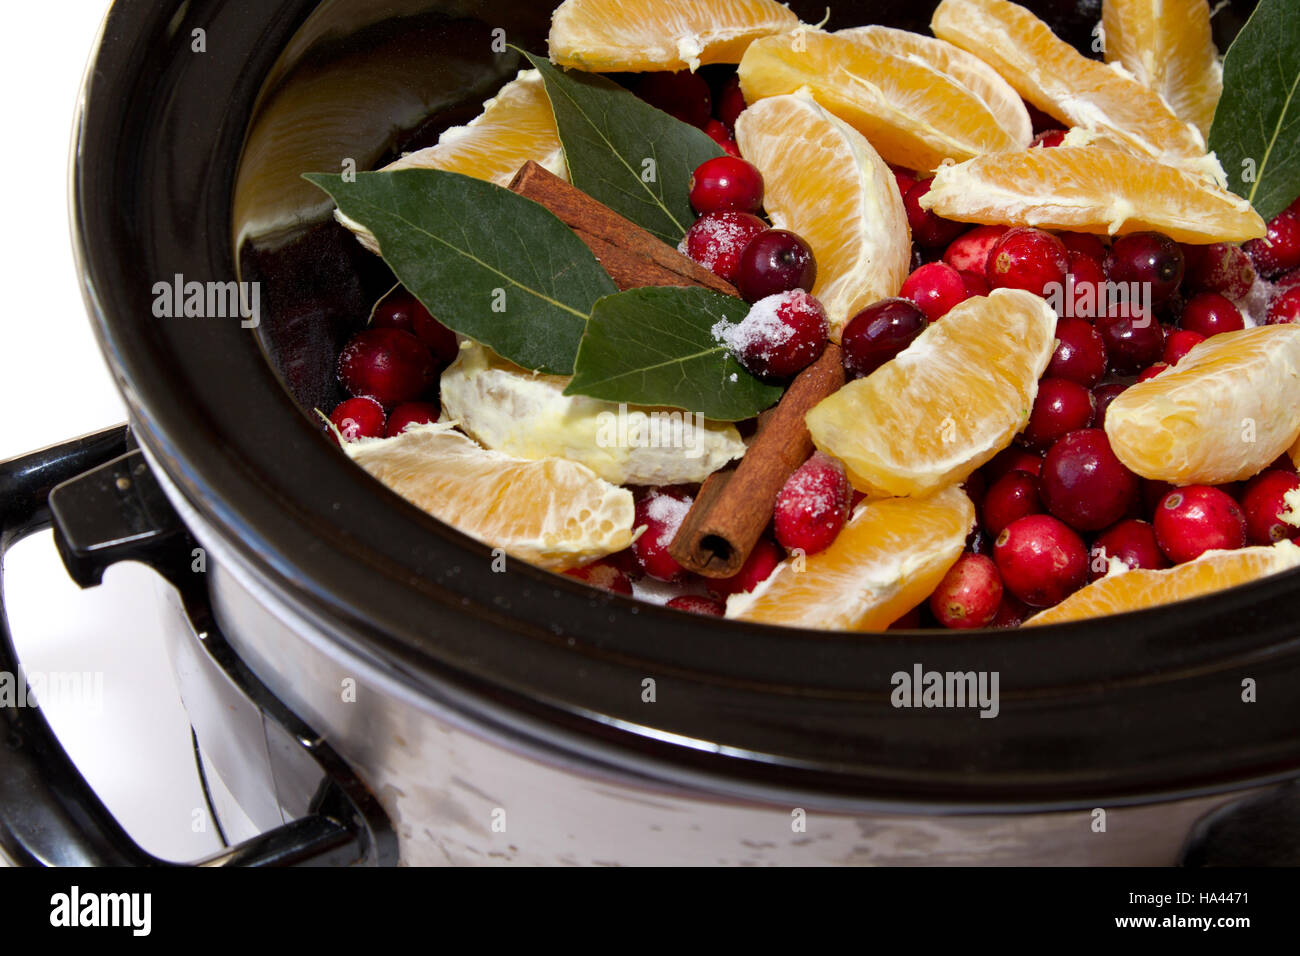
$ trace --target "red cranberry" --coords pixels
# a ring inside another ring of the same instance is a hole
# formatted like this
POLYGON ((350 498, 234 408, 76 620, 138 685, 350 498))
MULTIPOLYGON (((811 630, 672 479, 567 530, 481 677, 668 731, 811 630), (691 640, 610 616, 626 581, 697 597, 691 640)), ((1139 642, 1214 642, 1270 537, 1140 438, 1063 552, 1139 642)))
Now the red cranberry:
POLYGON ((1247 483, 1240 500, 1246 520, 1248 540, 1254 545, 1268 545, 1297 534, 1297 525, 1285 520, 1283 516, 1291 516, 1292 508, 1284 498, 1287 494, 1300 488, 1300 478, 1294 471, 1278 470, 1266 470, 1253 478, 1247 483))
POLYGON ((740 152, 730 130, 718 120, 710 119, 704 127, 705 133, 712 139, 729 155, 735 157, 740 157, 740 152))
POLYGON ((1106 410, 1116 397, 1129 386, 1121 383, 1111 383, 1098 386, 1093 389, 1094 405, 1094 414, 1091 424, 1092 428, 1103 428, 1106 410))
POLYGON ((372 328, 389 328, 396 329, 414 334, 413 316, 415 311, 424 308, 409 291, 402 287, 398 287, 385 296, 374 308, 370 324, 372 328))
POLYGON ((761 208, 764 188, 763 179, 757 168, 743 159, 730 156, 722 156, 707 160, 696 168, 691 177, 689 187, 689 197, 692 207, 700 214, 724 211, 755 213, 761 208))
POLYGON ((1255 270, 1249 258, 1240 246, 1226 243, 1217 243, 1209 245, 1186 245, 1182 247, 1185 258, 1185 282, 1188 289, 1193 292, 1204 291, 1217 292, 1231 299, 1242 299, 1249 293, 1256 279, 1255 270))
POLYGON ((926 314, 913 302, 900 298, 888 298, 879 301, 862 310, 846 326, 841 336, 844 364, 850 376, 859 377, 868 375, 903 351, 927 326, 926 314))
POLYGON ((1083 386, 1091 387, 1101 379, 1107 370, 1107 357, 1104 343, 1099 332, 1087 321, 1075 318, 1064 318, 1057 321, 1056 334, 1057 345, 1047 371, 1048 376, 1071 381, 1083 386))
POLYGON ((344 441, 353 441, 357 439, 383 436, 385 429, 385 417, 383 408, 375 399, 365 396, 361 396, 348 399, 336 406, 330 416, 330 421, 338 431, 344 441))
POLYGON ((714 332, 748 372, 763 378, 789 378, 811 363, 820 355, 826 344, 828 333, 828 322, 822 305, 802 288, 766 297, 753 304, 743 321, 734 325, 721 324, 714 332))
POLYGON ((761 537, 739 571, 731 577, 718 579, 707 579, 706 584, 709 591, 716 597, 724 601, 729 594, 750 592, 771 575, 784 556, 779 547, 769 538, 761 537))
POLYGON ((802 550, 806 556, 822 551, 834 541, 848 518, 851 489, 842 463, 821 452, 817 452, 791 474, 778 494, 774 506, 774 532, 777 540, 786 551, 802 550))
POLYGON ((1161 359, 1165 363, 1172 366, 1177 364, 1195 345, 1199 344, 1205 340, 1205 336, 1198 332, 1180 329, 1173 331, 1167 335, 1161 359))
POLYGON ((1156 377, 1172 366, 1162 361, 1158 361, 1145 369, 1137 376, 1136 382, 1140 383, 1156 377))
POLYGON ((986 265, 986 278, 991 288, 1009 288, 1026 290, 1038 295, 1047 295, 1053 285, 1063 290, 1069 263, 1068 253, 1058 238, 1042 230, 1030 227, 1017 227, 1008 231, 992 246, 986 265))
POLYGON ((1246 544, 1247 526, 1244 512, 1229 495, 1217 488, 1201 485, 1173 489, 1163 497, 1155 510, 1154 523, 1157 539, 1162 550, 1175 564, 1193 560, 1208 550, 1241 548, 1246 544))
POLYGON ((635 527, 645 526, 646 530, 633 543, 634 553, 645 574, 659 580, 671 582, 680 580, 687 572, 667 551, 692 503, 691 497, 672 492, 653 491, 636 503, 635 527))
POLYGON ((1129 285, 1137 283, 1144 284, 1149 288, 1153 304, 1160 304, 1173 295, 1182 280, 1185 266, 1182 249, 1176 242, 1161 234, 1153 232, 1142 232, 1121 236, 1115 241, 1104 264, 1108 280, 1129 285))
POLYGON ((369 396, 386 406, 393 406, 416 398, 434 381, 435 367, 429 351, 415 335, 395 329, 373 328, 357 333, 345 346, 338 361, 338 376, 345 389, 354 396, 369 396))
POLYGON ((1110 569, 1110 559, 1117 558, 1131 569, 1159 570, 1168 567, 1168 561, 1159 548, 1153 526, 1147 522, 1135 519, 1126 519, 1116 524, 1102 533, 1094 540, 1090 554, 1089 580, 1094 581, 1108 573, 1110 569))
POLYGON ((725 605, 721 602, 711 598, 699 595, 682 595, 673 598, 666 603, 666 607, 681 611, 709 616, 725 617, 725 605))
POLYGON ((1068 434, 1055 443, 1045 456, 1041 480, 1042 499, 1047 511, 1079 531, 1097 531, 1121 519, 1138 500, 1140 488, 1138 477, 1126 468, 1114 454, 1104 431, 1093 428, 1084 428, 1068 434))
POLYGON ((1106 280, 1104 270, 1099 260, 1075 250, 1070 250, 1068 254, 1070 264, 1065 289, 1068 298, 1065 304, 1067 315, 1093 321, 1105 310, 1104 298, 1106 290, 1106 280))
POLYGON ((1104 262, 1107 252, 1106 244, 1096 235, 1088 233, 1064 231, 1056 233, 1057 237, 1066 248, 1068 252, 1074 252, 1087 257, 1099 264, 1104 262))
POLYGON ((1268 308, 1266 316, 1266 324, 1272 325, 1300 323, 1300 284, 1285 289, 1273 299, 1268 308))
POLYGON ((969 270, 961 270, 959 273, 965 285, 967 297, 978 297, 987 296, 990 291, 987 281, 982 273, 969 270))
POLYGON ((1066 433, 1088 427, 1095 411, 1092 394, 1087 387, 1066 379, 1044 378, 1039 382, 1038 392, 1028 422, 1020 436, 1020 442, 1036 449, 1045 449, 1066 433))
POLYGON ((978 509, 981 504, 987 490, 987 481, 984 474, 980 469, 969 475, 961 485, 963 490, 978 509))
POLYGON ((404 431, 409 425, 433 423, 439 421, 439 409, 436 404, 425 402, 408 402, 395 407, 389 417, 385 431, 385 437, 394 437, 404 431))
POLYGON ((1038 147, 1051 148, 1060 146, 1066 135, 1066 131, 1059 129, 1050 129, 1039 133, 1031 142, 1030 148, 1038 147))
POLYGON ((965 283, 958 271, 943 262, 936 262, 922 266, 911 273, 905 281, 899 293, 900 297, 914 302, 926 315, 931 322, 938 320, 952 308, 969 297, 965 283))
POLYGON ((1006 629, 1019 627, 1030 615, 1030 609, 1004 587, 1003 596, 997 613, 989 626, 998 629, 1006 629))
POLYGON ((771 229, 756 236, 745 246, 740 258, 738 273, 738 288, 744 298, 751 303, 775 294, 800 289, 811 292, 816 280, 817 267, 813 251, 806 241, 795 233, 778 229, 771 229))
POLYGON ((1026 101, 1022 101, 1025 108, 1031 120, 1032 129, 1035 134, 1060 127, 1059 121, 1026 101))
POLYGON ((921 208, 920 201, 930 190, 933 181, 927 179, 918 182, 909 189, 903 198, 913 240, 926 248, 935 249, 946 246, 969 228, 966 224, 941 218, 932 212, 921 208))
POLYGON ((1011 471, 1023 471, 1035 476, 1040 474, 1042 463, 1042 456, 1018 447, 1012 446, 1000 452, 982 468, 988 482, 993 483, 1011 471))
POLYGON ((700 128, 704 127, 712 114, 711 92, 705 79, 698 74, 687 71, 673 72, 651 72, 641 74, 634 91, 640 98, 685 123, 700 128))
POLYGON ((455 332, 440 323, 422 305, 416 304, 420 307, 413 312, 413 327, 416 336, 430 351, 439 366, 445 366, 454 361, 459 352, 459 342, 455 332))
POLYGON ((602 559, 582 567, 568 570, 564 573, 597 588, 620 594, 631 596, 633 592, 631 581, 621 569, 606 560, 602 559))
POLYGON ((1279 289, 1288 289, 1300 285, 1300 268, 1273 280, 1273 284, 1279 289))
POLYGON ((958 237, 949 244, 943 256, 943 261, 959 271, 972 271, 984 276, 990 250, 1002 236, 1009 231, 1009 227, 998 225, 982 225, 974 228, 958 237))
POLYGON ((1112 371, 1120 375, 1130 375, 1135 374, 1160 358, 1164 344, 1164 329, 1151 315, 1128 303, 1119 303, 1105 316, 1098 319, 1096 325, 1106 346, 1109 361, 1112 371))
POLYGON ((731 75, 723 86, 717 98, 716 111, 719 119, 730 129, 734 129, 736 120, 747 105, 740 87, 738 75, 731 75))
POLYGON ((1015 596, 1031 607, 1047 607, 1058 603, 1081 586, 1085 581, 1088 564, 1087 550, 1078 535, 1062 522, 1048 515, 1031 515, 1019 519, 1002 530, 994 545, 994 557, 1005 586, 1015 596))
POLYGON ((985 495, 981 510, 981 525, 987 533, 995 537, 1008 525, 1022 517, 1043 512, 1040 496, 1038 478, 1029 472, 1012 469, 992 484, 985 495))
POLYGON ((1180 324, 1183 329, 1195 332, 1207 337, 1223 332, 1243 329, 1245 324, 1241 313, 1231 301, 1216 292, 1202 292, 1194 295, 1186 301, 1183 307, 1180 324))
POLYGON ((930 598, 930 608, 938 622, 945 627, 953 629, 969 629, 986 627, 993 621, 1001 604, 1003 585, 995 562, 987 556, 963 553, 945 575, 930 598))
POLYGON ((742 252, 751 240, 770 228, 761 219, 749 213, 725 211, 703 215, 692 225, 679 245, 679 251, 732 284, 737 282, 742 252))
POLYGON ((1244 250, 1251 259, 1258 273, 1269 278, 1300 267, 1300 215, 1288 209, 1272 219, 1267 226, 1267 237, 1250 240, 1244 244, 1244 250))

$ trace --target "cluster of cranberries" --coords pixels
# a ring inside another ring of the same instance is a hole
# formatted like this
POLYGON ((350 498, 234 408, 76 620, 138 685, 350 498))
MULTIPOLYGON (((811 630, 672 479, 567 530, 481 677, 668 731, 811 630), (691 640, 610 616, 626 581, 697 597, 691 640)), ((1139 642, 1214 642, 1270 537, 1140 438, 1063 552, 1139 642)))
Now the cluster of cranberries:
POLYGON ((455 334, 435 320, 425 307, 404 288, 395 289, 376 307, 370 327, 350 337, 339 355, 337 370, 339 382, 352 397, 337 405, 329 419, 344 442, 369 437, 394 437, 410 425, 437 422, 436 384, 438 372, 455 358, 459 347, 455 334))

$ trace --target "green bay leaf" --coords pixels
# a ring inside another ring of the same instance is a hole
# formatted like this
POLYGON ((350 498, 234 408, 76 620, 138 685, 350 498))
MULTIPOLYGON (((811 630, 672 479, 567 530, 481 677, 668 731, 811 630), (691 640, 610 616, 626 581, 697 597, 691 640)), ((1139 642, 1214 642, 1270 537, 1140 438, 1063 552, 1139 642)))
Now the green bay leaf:
POLYGON ((344 215, 362 224, 377 238, 383 259, 401 282, 442 323, 527 369, 569 375, 591 310, 597 300, 616 291, 615 284, 585 244, 564 223, 541 205, 493 184, 456 173, 426 169, 357 173, 355 178, 329 174, 309 174, 305 177, 331 195, 344 215))
POLYGON ((1300 195, 1300 18, 1296 15, 1295 0, 1262 0, 1229 48, 1224 60, 1223 93, 1215 114, 1209 137, 1209 148, 1217 153, 1232 190, 1250 201, 1265 221, 1277 215, 1300 195))
POLYGON ((676 407, 722 421, 736 421, 752 417, 779 400, 784 388, 766 383, 747 372, 714 336, 713 327, 722 320, 739 324, 750 308, 743 300, 698 287, 653 287, 633 289, 597 301, 577 355, 574 376, 564 393, 585 395, 615 402, 676 407))
POLYGON ((654 107, 607 78, 578 71, 562 71, 546 59, 524 53, 541 73, 553 109, 572 184, 670 245, 676 245, 696 218, 689 202, 689 181, 696 166, 723 153, 720 147, 702 131, 654 107))

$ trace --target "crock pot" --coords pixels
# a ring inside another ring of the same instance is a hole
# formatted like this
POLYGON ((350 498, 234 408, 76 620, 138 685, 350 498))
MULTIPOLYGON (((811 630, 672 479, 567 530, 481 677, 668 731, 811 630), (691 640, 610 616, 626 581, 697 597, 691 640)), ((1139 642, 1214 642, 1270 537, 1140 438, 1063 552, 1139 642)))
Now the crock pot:
MULTIPOLYGON (((1295 861, 1297 846, 1256 837, 1297 807, 1293 780, 1300 775, 1300 643, 1294 618, 1300 575, 1294 571, 1198 600, 1095 621, 1023 631, 823 633, 688 616, 600 591, 512 560, 500 571, 488 549, 388 492, 331 445, 311 411, 339 399, 332 360, 392 277, 331 219, 328 202, 300 173, 371 168, 465 120, 520 66, 515 52, 492 52, 495 28, 526 49, 543 50, 550 10, 528 2, 121 0, 109 12, 78 110, 73 176, 75 238, 92 325, 130 411, 130 426, 5 464, 4 544, 51 522, 70 573, 88 586, 115 560, 146 560, 162 574, 161 601, 174 620, 172 653, 217 813, 233 845, 210 863, 528 864, 1135 863, 1295 861), (916 669, 999 674, 999 712, 893 707, 891 675, 916 669), (155 317, 154 285, 175 280, 259 282, 261 319, 155 317)), ((0 781, 0 849, 24 863, 148 863, 67 761, 38 710, 10 710, 0 781)), ((830 28, 877 21, 924 31, 932 2, 836 3, 830 28)), ((1098 2, 1029 2, 1070 41, 1087 51, 1098 2)), ((1235 2, 1214 17, 1221 50, 1254 4, 1235 2)), ((821 0, 790 4, 809 23, 823 18, 821 0)), ((17 666, 6 629, 0 668, 17 666)))

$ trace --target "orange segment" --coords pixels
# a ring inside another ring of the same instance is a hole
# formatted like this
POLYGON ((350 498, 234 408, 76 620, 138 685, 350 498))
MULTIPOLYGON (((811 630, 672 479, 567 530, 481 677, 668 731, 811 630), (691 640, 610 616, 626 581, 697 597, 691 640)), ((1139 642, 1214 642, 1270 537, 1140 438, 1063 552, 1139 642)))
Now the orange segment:
POLYGON ((803 236, 813 248, 817 264, 817 279, 813 291, 828 312, 833 340, 838 341, 844 325, 863 307, 882 298, 896 295, 907 275, 910 262, 909 224, 894 175, 862 135, 820 107, 805 93, 762 99, 742 113, 736 123, 736 140, 743 156, 761 170, 766 187, 764 205, 774 224, 803 236))
POLYGON ((1276 325, 1218 334, 1195 346, 1178 364, 1160 375, 1126 389, 1109 405, 1104 426, 1114 452, 1129 469, 1144 477, 1178 484, 1215 484, 1244 479, 1259 472, 1295 443, 1300 433, 1300 325, 1276 325))
POLYGON ((421 509, 489 545, 505 549, 511 555, 556 571, 575 567, 625 548, 633 539, 634 506, 631 492, 601 480, 586 466, 558 458, 527 461, 484 449, 446 424, 411 426, 395 438, 352 441, 343 445, 350 457, 385 485, 421 509))
POLYGON ((1047 149, 1039 148, 982 157, 939 170, 921 205, 945 217, 969 222, 1037 226, 1042 228, 1115 234, 1149 230, 1161 232, 1180 242, 1199 244, 1244 240, 1265 235, 1265 224, 1249 202, 1192 174, 1120 151, 1100 148, 1064 146, 1047 149))
POLYGON ((1209 4, 1204 0, 1103 0, 1102 21, 1107 63, 1120 63, 1140 82, 1165 100, 1180 119, 1197 127, 1206 138, 1222 91, 1222 69, 1212 37, 1209 4))
POLYGON ((593 72, 694 70, 704 63, 738 63, 750 43, 759 37, 792 31, 799 25, 798 17, 783 4, 771 0, 638 0, 565 0, 553 13, 548 43, 551 60, 560 65, 593 72))
POLYGON ((932 170, 946 159, 963 160, 988 152, 1025 148, 1015 121, 1000 116, 981 97, 928 62, 890 53, 848 37, 810 30, 758 40, 749 47, 739 66, 740 85, 747 102, 752 104, 766 97, 789 94, 805 86, 820 105, 861 132, 886 161, 915 170, 932 170))
POLYGON ((1059 604, 1029 618, 1023 626, 1062 623, 1168 604, 1242 584, 1300 566, 1300 548, 1286 539, 1274 545, 1250 547, 1231 551, 1209 551, 1193 561, 1165 570, 1129 570, 1108 575, 1074 593, 1059 604))
POLYGON ((980 97, 1020 147, 1027 147, 1033 138, 1032 122, 1021 98, 999 74, 981 59, 946 41, 910 31, 877 25, 835 30, 834 36, 851 39, 886 53, 923 63, 941 72, 980 97))
POLYGON ((811 556, 786 558, 755 591, 731 596, 727 603, 727 617, 772 624, 820 629, 868 631, 882 630, 930 595, 963 551, 966 537, 974 523, 974 508, 967 496, 954 485, 928 498, 895 498, 861 503, 830 548, 811 556))
POLYGON ((855 488, 871 496, 926 495, 961 481, 1005 447, 1024 426, 1037 393, 1037 384, 1054 351, 1056 315, 1043 299, 1026 291, 999 289, 987 297, 967 299, 925 330, 907 349, 867 377, 853 381, 814 407, 805 418, 816 447, 844 461, 855 488))
POLYGON ((1025 100, 1064 123, 1094 132, 1136 154, 1175 165, 1186 164, 1201 172, 1213 175, 1218 163, 1206 160, 1205 143, 1199 132, 1181 121, 1157 95, 1132 78, 1084 56, 1054 35, 1049 27, 1028 10, 1007 0, 942 0, 930 21, 934 34, 974 54, 995 68, 1025 100))

